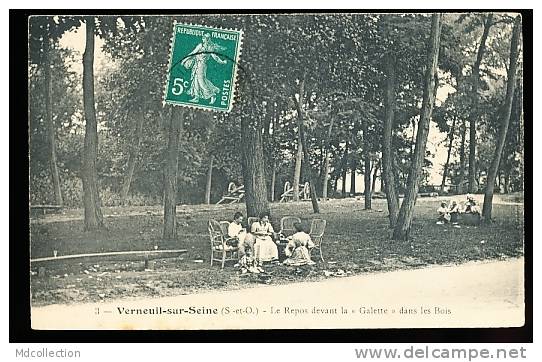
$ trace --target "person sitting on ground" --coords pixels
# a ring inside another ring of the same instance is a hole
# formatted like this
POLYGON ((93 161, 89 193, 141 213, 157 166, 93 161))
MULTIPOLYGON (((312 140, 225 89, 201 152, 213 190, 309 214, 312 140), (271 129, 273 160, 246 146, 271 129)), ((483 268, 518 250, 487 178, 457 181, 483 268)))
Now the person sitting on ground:
POLYGON ((242 247, 239 248, 239 264, 241 269, 241 273, 244 274, 248 272, 255 273, 255 274, 260 273, 255 264, 255 260, 253 254, 253 244, 247 243, 241 243, 242 247))
POLYGON ((450 216, 448 212, 447 204, 444 202, 442 202, 440 207, 437 209, 438 217, 437 224, 443 224, 448 222, 450 218, 450 216))
POLYGON ((285 253, 288 258, 283 262, 284 265, 297 266, 307 265, 311 265, 315 263, 311 260, 309 249, 313 248, 314 244, 311 239, 309 235, 305 231, 303 227, 300 223, 295 223, 294 226, 296 233, 289 237, 289 241, 287 247, 286 245, 285 253))
POLYGON ((243 216, 242 212, 236 212, 234 215, 234 220, 229 225, 228 230, 228 234, 229 238, 228 244, 233 246, 237 246, 244 242, 247 234, 246 229, 242 226, 243 216))
POLYGON ((477 204, 473 196, 469 194, 468 196, 467 194, 467 201, 465 204, 465 213, 479 214, 480 212, 477 204))
POLYGON ((263 271, 262 266, 264 262, 278 260, 278 248, 272 238, 274 234, 274 230, 269 221, 269 214, 266 212, 262 212, 259 216, 259 220, 251 225, 251 234, 255 236, 254 250, 254 254, 256 261, 257 267, 262 273, 263 271))
POLYGON ((452 201, 450 206, 448 212, 450 216, 450 222, 454 225, 458 224, 459 210, 459 206, 456 201, 452 201))

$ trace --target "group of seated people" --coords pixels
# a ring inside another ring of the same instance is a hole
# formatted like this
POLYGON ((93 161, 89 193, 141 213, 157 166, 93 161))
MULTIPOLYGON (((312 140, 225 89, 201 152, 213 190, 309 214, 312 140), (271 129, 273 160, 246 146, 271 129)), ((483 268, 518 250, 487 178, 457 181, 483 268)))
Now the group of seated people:
POLYGON ((446 202, 442 202, 440 206, 437 211, 438 215, 437 224, 442 224, 450 222, 454 225, 458 225, 458 218, 460 213, 467 214, 475 214, 479 215, 480 211, 478 206, 472 195, 467 195, 467 200, 465 203, 464 208, 461 208, 454 199, 451 203, 449 207, 446 202))
POLYGON ((249 233, 242 225, 243 219, 243 213, 236 212, 233 219, 228 228, 228 244, 238 248, 239 264, 242 273, 259 273, 264 272, 263 265, 264 262, 278 262, 279 258, 279 245, 286 244, 284 250, 287 259, 282 264, 295 266, 315 264, 311 259, 309 251, 314 245, 309 235, 300 223, 295 223, 294 226, 296 232, 292 235, 288 237, 275 233, 274 229, 269 221, 269 214, 264 212, 259 215, 259 220, 250 225, 249 233))

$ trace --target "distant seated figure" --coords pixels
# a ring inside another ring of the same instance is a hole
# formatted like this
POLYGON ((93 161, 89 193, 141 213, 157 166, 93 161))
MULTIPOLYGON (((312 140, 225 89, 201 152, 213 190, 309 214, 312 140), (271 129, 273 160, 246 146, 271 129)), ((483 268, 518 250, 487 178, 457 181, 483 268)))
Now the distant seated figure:
POLYGON ((311 265, 315 263, 311 259, 310 255, 309 250, 315 246, 310 237, 304 230, 300 223, 295 223, 294 226, 296 233, 292 235, 289 239, 288 245, 286 246, 285 253, 288 258, 282 264, 293 266, 311 265))
POLYGON ((437 209, 438 217, 437 224, 441 224, 448 223, 450 219, 450 216, 448 212, 447 204, 444 202, 442 202, 440 207, 437 209))
POLYGON ((450 206, 448 210, 448 212, 450 216, 450 222, 455 225, 456 224, 458 224, 459 210, 459 206, 456 201, 452 201, 450 206))
POLYGON ((468 196, 467 194, 467 201, 465 204, 465 208, 464 213, 480 214, 480 212, 477 204, 473 196, 469 194, 468 196))

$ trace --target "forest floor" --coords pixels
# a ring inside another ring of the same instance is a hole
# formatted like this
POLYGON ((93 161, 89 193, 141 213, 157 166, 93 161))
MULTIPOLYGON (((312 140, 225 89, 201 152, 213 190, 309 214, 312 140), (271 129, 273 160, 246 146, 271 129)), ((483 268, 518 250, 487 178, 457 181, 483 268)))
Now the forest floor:
POLYGON ((82 210, 71 210, 32 219, 30 227, 32 259, 53 256, 53 250, 57 250, 58 256, 76 254, 116 251, 155 250, 184 249, 182 253, 153 255, 147 270, 142 255, 93 257, 35 262, 31 264, 31 292, 33 305, 66 304, 102 301, 124 298, 174 296, 214 290, 241 289, 264 284, 282 284, 303 281, 316 281, 330 278, 392 270, 422 268, 430 265, 459 264, 473 260, 506 259, 523 255, 524 246, 523 211, 522 197, 516 195, 503 197, 499 195, 494 201, 493 216, 495 222, 490 225, 453 227, 449 225, 436 225, 436 210, 442 199, 464 200, 461 196, 418 199, 409 242, 395 242, 389 239, 386 200, 373 199, 373 210, 364 210, 362 198, 338 199, 320 203, 321 215, 312 214, 311 202, 271 204, 271 221, 277 231, 282 216, 297 216, 308 224, 312 218, 319 217, 328 220, 323 244, 324 262, 313 255, 316 265, 303 267, 289 267, 281 265, 265 266, 269 278, 261 278, 257 275, 240 274, 230 261, 222 271, 219 264, 209 265, 210 247, 207 225, 207 219, 230 220, 235 211, 245 212, 244 204, 227 205, 182 205, 177 208, 178 240, 174 242, 161 242, 162 215, 160 206, 148 207, 103 208, 106 230, 99 232, 83 232, 82 210))

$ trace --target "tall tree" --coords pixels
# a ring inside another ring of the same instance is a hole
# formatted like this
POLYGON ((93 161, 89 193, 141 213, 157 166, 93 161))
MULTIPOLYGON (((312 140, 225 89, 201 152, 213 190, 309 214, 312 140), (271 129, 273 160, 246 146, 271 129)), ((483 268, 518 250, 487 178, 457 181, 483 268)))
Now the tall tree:
POLYGON ((472 74, 472 86, 471 97, 473 104, 469 119, 469 175, 468 192, 471 193, 475 192, 477 188, 476 175, 476 122, 479 96, 478 92, 480 80, 480 67, 484 54, 487 40, 490 28, 493 22, 493 14, 489 13, 485 18, 483 32, 478 49, 476 60, 473 67, 472 74))
POLYGON ((395 186, 396 184, 393 161, 394 160, 392 144, 393 129, 395 106, 395 61, 392 54, 388 53, 385 59, 386 78, 384 102, 385 106, 385 112, 383 126, 383 143, 382 147, 383 157, 383 175, 389 215, 390 228, 394 228, 396 224, 399 211, 399 201, 395 186))
POLYGON ((137 160, 139 156, 141 146, 141 142, 143 135, 143 128, 145 116, 144 115, 145 109, 140 109, 138 114, 135 115, 136 121, 134 132, 134 137, 130 146, 129 154, 125 176, 123 182, 121 193, 121 199, 124 204, 128 196, 130 188, 133 178, 136 166, 137 160))
POLYGON ((374 194, 376 186, 376 181, 379 176, 378 173, 381 167, 381 164, 382 160, 380 157, 377 162, 374 163, 373 173, 372 177, 371 194, 374 194))
POLYGON ((464 186, 465 184, 464 179, 465 181, 466 158, 465 150, 466 138, 466 123, 464 119, 460 127, 461 133, 460 155, 459 168, 458 191, 460 194, 465 192, 464 186))
MULTIPOLYGON (((49 141, 49 164, 55 200, 57 205, 63 205, 63 200, 60 185, 60 180, 57 162, 56 129, 53 116, 52 95, 52 82, 51 69, 53 66, 51 51, 51 47, 52 39, 49 38, 50 31, 48 31, 43 43, 45 61, 44 67, 45 89, 44 93, 46 114, 47 134, 49 141)), ((50 21, 47 26, 51 26, 50 21)))
POLYGON ((273 202, 275 201, 276 177, 277 171, 277 166, 276 147, 276 134, 278 126, 278 117, 279 119, 278 105, 276 101, 273 101, 273 105, 272 122, 271 121, 272 129, 271 144, 272 168, 271 172, 272 174, 271 178, 270 193, 270 201, 273 202))
POLYGON ((351 159, 352 163, 350 169, 350 196, 353 197, 355 196, 356 190, 356 182, 357 170, 357 166, 354 159, 351 159))
POLYGON ((98 145, 97 125, 94 94, 94 59, 95 37, 95 18, 91 16, 85 18, 86 28, 86 41, 85 50, 83 56, 83 94, 85 121, 85 135, 83 153, 83 166, 82 175, 84 199, 85 230, 94 230, 103 228, 103 218, 101 210, 101 204, 98 189, 98 185, 96 164, 98 145))
POLYGON ((443 172, 443 176, 441 184, 441 192, 443 192, 446 185, 446 182, 448 175, 450 160, 453 144, 455 132, 456 118, 455 114, 452 119, 452 124, 451 128, 449 132, 449 142, 446 161, 444 167, 443 172))
POLYGON ((362 123, 363 129, 363 140, 364 144, 363 148, 364 170, 364 209, 369 211, 372 207, 371 203, 372 199, 371 176, 370 141, 368 122, 365 118, 362 123))
POLYGON ((162 237, 164 241, 177 239, 176 218, 177 192, 178 161, 179 155, 179 140, 183 128, 184 114, 185 110, 178 107, 172 106, 169 123, 167 152, 166 155, 166 166, 164 178, 164 195, 163 199, 164 209, 164 220, 162 237))
POLYGON ((346 188, 347 170, 349 150, 349 143, 350 142, 346 141, 345 147, 340 169, 342 173, 342 188, 341 192, 343 197, 347 196, 346 195, 346 188))
POLYGON ((293 201, 299 201, 299 192, 298 194, 300 183, 302 166, 303 152, 301 129, 302 127, 301 120, 299 117, 298 120, 297 145, 295 161, 294 173, 293 178, 293 201))
POLYGON ((257 216, 262 212, 269 212, 269 207, 267 197, 267 188, 265 180, 265 170, 262 141, 261 123, 256 117, 242 116, 241 121, 242 138, 246 141, 242 145, 243 163, 242 163, 245 194, 245 200, 247 211, 247 216, 257 216))
POLYGON ((429 49, 427 59, 427 66, 425 74, 422 106, 421 111, 416 140, 416 145, 411 167, 408 178, 407 190, 399 212, 397 223, 394 228, 393 237, 394 240, 407 240, 409 235, 410 228, 412 220, 420 181, 423 174, 422 169, 425 156, 426 145, 436 89, 436 75, 440 42, 441 14, 436 13, 432 15, 431 33, 429 41, 429 49))
POLYGON ((206 180, 205 198, 205 202, 208 206, 210 204, 211 196, 212 173, 213 169, 213 157, 211 156, 209 161, 209 165, 206 180))
POLYGON ((31 64, 36 64, 43 70, 44 80, 43 94, 45 106, 45 120, 48 142, 49 168, 55 202, 59 205, 63 205, 63 199, 60 184, 60 177, 58 168, 57 151, 57 142, 56 129, 53 105, 53 81, 52 72, 54 67, 53 52, 58 41, 64 33, 80 25, 80 19, 76 17, 58 17, 55 19, 49 16, 37 16, 29 19, 29 60, 31 64))
POLYGON ((510 47, 510 53, 507 77, 505 102, 501 116, 499 133, 492 162, 488 174, 483 206, 483 216, 486 221, 490 221, 492 214, 492 203, 496 179, 507 134, 511 113, 516 81, 516 74, 519 51, 518 47, 521 28, 521 16, 519 15, 515 18, 510 47))
POLYGON ((322 200, 326 202, 328 195, 329 171, 330 167, 331 147, 331 136, 333 128, 334 120, 334 115, 331 115, 331 117, 325 142, 325 157, 323 173, 323 181, 322 200))
MULTIPOLYGON (((305 88, 305 73, 300 81, 299 92, 299 100, 294 97, 294 101, 296 105, 299 124, 299 135, 301 143, 300 145, 303 152, 304 161, 306 173, 308 173, 309 179, 310 195, 313 211, 316 214, 320 212, 316 193, 316 185, 317 181, 311 168, 309 154, 307 146, 306 137, 304 130, 304 115, 303 108, 305 88)), ((297 190, 294 183, 294 195, 298 193, 298 188, 297 190)))

